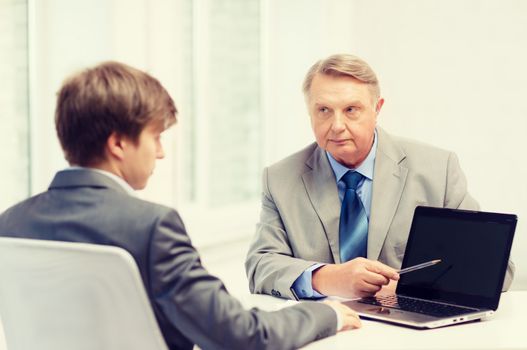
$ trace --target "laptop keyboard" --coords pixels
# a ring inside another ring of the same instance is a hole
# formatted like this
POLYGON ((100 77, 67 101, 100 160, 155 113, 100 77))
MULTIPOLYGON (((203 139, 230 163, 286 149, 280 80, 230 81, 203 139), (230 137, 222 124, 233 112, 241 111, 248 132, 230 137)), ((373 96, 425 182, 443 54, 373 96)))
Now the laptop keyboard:
POLYGON ((387 296, 377 296, 362 298, 358 302, 368 304, 407 311, 439 317, 447 317, 457 315, 465 314, 477 311, 476 309, 447 305, 439 303, 425 301, 423 300, 393 295, 387 296))

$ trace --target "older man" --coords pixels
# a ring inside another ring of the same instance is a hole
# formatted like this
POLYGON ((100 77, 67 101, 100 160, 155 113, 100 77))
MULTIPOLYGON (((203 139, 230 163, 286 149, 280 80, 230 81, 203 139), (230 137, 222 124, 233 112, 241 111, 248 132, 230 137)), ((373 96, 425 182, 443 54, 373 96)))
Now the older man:
MULTIPOLYGON (((414 209, 419 205, 455 208, 478 209, 478 204, 468 193, 465 177, 454 153, 416 142, 391 136, 377 125, 378 116, 384 103, 376 75, 369 65, 360 58, 350 55, 333 55, 314 64, 306 75, 303 89, 316 141, 302 150, 265 169, 263 175, 263 195, 260 221, 246 260, 246 266, 251 292, 293 298, 312 298, 330 295, 352 297, 372 295, 388 284, 393 289, 399 277, 396 270, 401 266, 414 209)), ((513 264, 509 263, 504 289, 510 285, 514 270, 513 264)))
POLYGON ((337 302, 321 303, 304 303, 275 312, 266 312, 255 309, 245 310, 239 302, 229 294, 221 281, 208 273, 201 264, 198 253, 192 245, 179 215, 174 209, 145 201, 133 196, 133 191, 144 188, 155 167, 156 160, 165 157, 160 138, 162 132, 176 122, 176 109, 170 96, 157 80, 144 72, 116 62, 108 62, 83 71, 68 79, 59 92, 56 114, 57 133, 66 157, 71 167, 56 174, 48 190, 16 205, 0 215, 0 236, 8 236, 49 240, 69 241, 118 246, 130 252, 138 265, 146 290, 169 349, 191 349, 195 343, 202 349, 292 349, 342 330, 360 326, 360 320, 352 310, 337 302))

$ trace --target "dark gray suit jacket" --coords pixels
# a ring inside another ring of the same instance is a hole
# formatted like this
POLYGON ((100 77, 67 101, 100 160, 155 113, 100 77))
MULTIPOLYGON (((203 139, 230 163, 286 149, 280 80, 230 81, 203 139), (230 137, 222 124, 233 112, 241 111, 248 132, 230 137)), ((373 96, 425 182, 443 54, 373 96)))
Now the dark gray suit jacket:
POLYGON ((273 312, 266 312, 255 309, 245 310, 237 300, 229 295, 222 282, 208 273, 201 264, 198 253, 192 245, 178 213, 172 209, 130 196, 122 187, 109 177, 87 169, 64 171, 57 173, 48 191, 30 198, 7 210, 0 217, 0 236, 5 236, 111 245, 123 248, 132 254, 139 268, 145 287, 166 342, 170 349, 191 349, 194 343, 204 349, 287 349, 299 347, 313 340, 331 335, 336 332, 336 314, 329 306, 319 303, 305 303, 273 312))

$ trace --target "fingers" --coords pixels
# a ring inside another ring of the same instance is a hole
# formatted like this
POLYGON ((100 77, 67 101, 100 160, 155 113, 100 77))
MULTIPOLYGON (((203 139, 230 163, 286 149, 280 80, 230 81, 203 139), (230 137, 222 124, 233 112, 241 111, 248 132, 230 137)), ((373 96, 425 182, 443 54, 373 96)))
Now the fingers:
POLYGON ((399 280, 399 275, 395 269, 378 261, 374 261, 368 260, 369 264, 366 264, 366 269, 371 272, 381 275, 389 279, 394 280, 399 280))
POLYGON ((353 329, 361 328, 362 326, 361 320, 357 314, 353 312, 353 314, 346 314, 345 318, 344 319, 344 324, 340 331, 343 331, 353 329))
POLYGON ((332 277, 332 283, 333 289, 328 295, 336 295, 349 298, 357 297, 370 296, 378 292, 382 287, 387 285, 392 281, 396 281, 400 278, 396 270, 382 263, 363 258, 357 258, 341 264, 335 265, 335 271, 332 277))
POLYGON ((382 289, 382 285, 372 284, 365 282, 363 282, 357 289, 357 296, 362 297, 374 295, 382 289))
POLYGON ((362 325, 361 321, 358 315, 354 310, 339 302, 331 300, 327 300, 323 302, 332 307, 339 315, 342 321, 342 327, 337 331, 350 330, 348 329, 360 328, 362 325))
POLYGON ((375 294, 378 295, 387 295, 394 294, 396 291, 397 283, 399 282, 392 280, 391 280, 389 284, 382 287, 380 291, 375 294))
POLYGON ((368 270, 363 274, 363 278, 362 278, 364 282, 374 285, 379 286, 387 285, 391 280, 383 275, 368 270))

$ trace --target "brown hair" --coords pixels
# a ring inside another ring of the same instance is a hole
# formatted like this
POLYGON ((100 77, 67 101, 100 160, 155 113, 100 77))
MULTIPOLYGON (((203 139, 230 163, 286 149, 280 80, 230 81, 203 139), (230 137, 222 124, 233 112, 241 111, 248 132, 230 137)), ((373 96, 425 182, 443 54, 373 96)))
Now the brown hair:
POLYGON ((317 74, 322 74, 336 76, 348 76, 370 85, 372 95, 376 98, 380 98, 380 89, 378 80, 375 73, 369 65, 362 59, 356 56, 348 54, 336 54, 317 62, 311 67, 306 75, 303 85, 303 91, 305 96, 308 96, 313 78, 317 74))
POLYGON ((106 62, 74 75, 65 81, 58 94, 55 116, 56 131, 67 161, 71 164, 83 166, 88 166, 104 159, 104 147, 110 135, 114 132, 128 137, 137 142, 141 132, 150 122, 158 123, 164 130, 176 122, 177 110, 171 97, 158 80, 144 72, 121 63, 115 62, 106 62))

